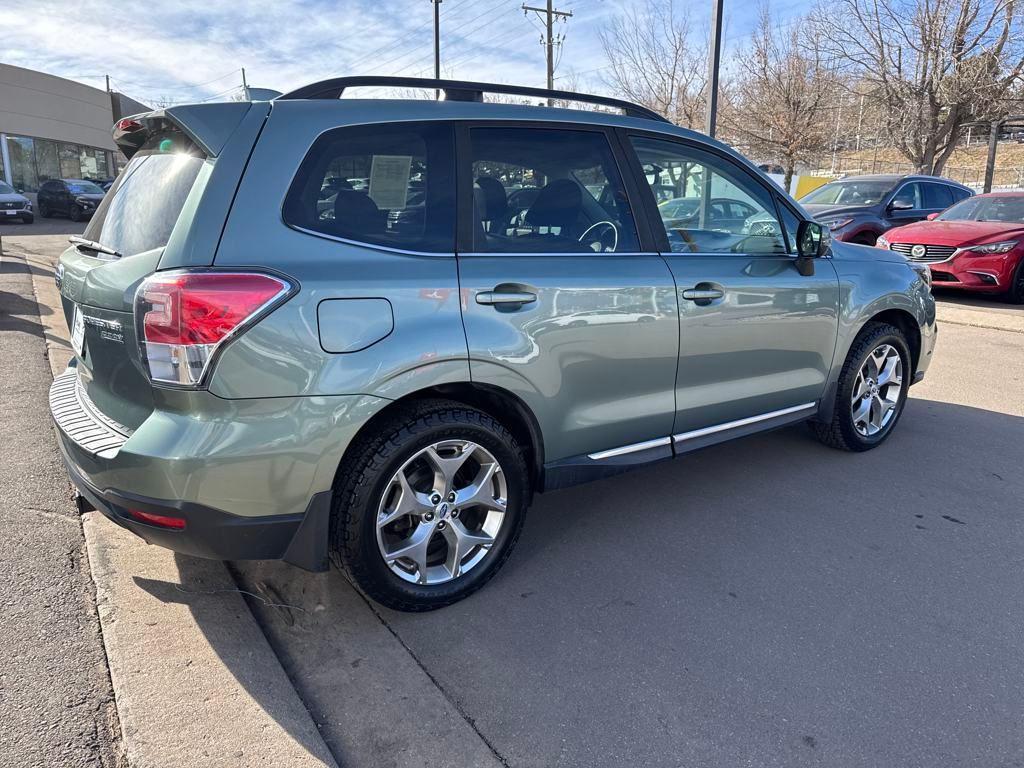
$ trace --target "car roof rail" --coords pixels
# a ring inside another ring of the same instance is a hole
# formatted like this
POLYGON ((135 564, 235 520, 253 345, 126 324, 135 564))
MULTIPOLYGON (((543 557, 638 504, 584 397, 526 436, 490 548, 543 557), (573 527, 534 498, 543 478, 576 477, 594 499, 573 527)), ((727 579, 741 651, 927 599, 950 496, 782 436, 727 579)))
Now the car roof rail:
POLYGON ((346 89, 356 87, 397 87, 430 89, 444 91, 445 100, 456 101, 483 102, 483 93, 490 93, 572 101, 610 107, 622 110, 626 116, 669 122, 665 117, 644 106, 616 98, 558 90, 522 86, 443 79, 367 75, 332 78, 312 83, 277 97, 276 100, 328 99, 339 99, 346 89))

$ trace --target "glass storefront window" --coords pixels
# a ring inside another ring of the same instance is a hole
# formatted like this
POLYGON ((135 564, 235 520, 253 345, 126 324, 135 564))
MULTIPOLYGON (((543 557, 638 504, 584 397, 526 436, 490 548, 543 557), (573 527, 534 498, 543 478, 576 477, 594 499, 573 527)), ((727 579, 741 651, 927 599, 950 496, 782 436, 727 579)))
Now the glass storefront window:
POLYGON ((95 150, 97 165, 97 179, 104 180, 113 176, 110 172, 108 161, 108 153, 103 150, 95 150))
POLYGON ((96 154, 93 149, 86 147, 80 147, 80 154, 81 176, 78 178, 89 179, 97 178, 97 171, 96 154))
POLYGON ((57 179, 61 178, 58 150, 58 144, 52 141, 35 139, 36 169, 39 184, 50 179, 57 179))
POLYGON ((8 136, 7 141, 8 153, 11 165, 10 173, 13 186, 17 189, 24 192, 36 192, 38 188, 38 180, 35 168, 34 143, 31 138, 24 137, 8 136))
POLYGON ((78 145, 68 144, 61 144, 59 153, 60 159, 60 168, 61 178, 81 178, 81 166, 79 156, 79 149, 78 145))

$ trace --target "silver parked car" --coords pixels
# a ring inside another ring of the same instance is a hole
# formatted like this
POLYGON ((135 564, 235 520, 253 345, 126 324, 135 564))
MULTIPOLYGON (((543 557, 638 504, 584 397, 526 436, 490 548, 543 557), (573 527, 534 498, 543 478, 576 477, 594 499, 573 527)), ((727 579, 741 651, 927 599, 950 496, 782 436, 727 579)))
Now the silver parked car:
POLYGON ((0 180, 0 225, 6 222, 19 221, 30 225, 34 220, 33 208, 29 199, 2 180, 0 180))
POLYGON ((320 571, 333 559, 368 596, 400 610, 426 610, 456 602, 488 582, 513 551, 533 494, 619 473, 736 437, 804 421, 825 444, 854 452, 876 448, 890 436, 903 414, 909 386, 925 376, 937 336, 928 269, 892 251, 838 242, 749 161, 719 142, 673 125, 641 106, 602 97, 464 82, 370 77, 322 81, 268 102, 208 104, 174 107, 119 121, 114 137, 130 161, 84 231, 61 257, 57 275, 76 358, 50 392, 68 470, 84 497, 115 522, 153 543, 195 555, 227 559, 279 559, 320 571), (625 114, 481 102, 484 90, 597 103, 625 114), (442 89, 446 101, 340 99, 349 88, 372 85, 442 89), (686 215, 661 216, 657 202, 679 199, 686 215))

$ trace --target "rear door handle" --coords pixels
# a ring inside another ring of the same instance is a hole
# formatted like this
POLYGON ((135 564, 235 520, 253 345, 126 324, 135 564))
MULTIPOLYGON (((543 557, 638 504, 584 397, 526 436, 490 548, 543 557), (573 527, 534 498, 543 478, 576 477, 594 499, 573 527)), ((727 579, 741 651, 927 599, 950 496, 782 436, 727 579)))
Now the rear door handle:
POLYGON ((535 302, 537 298, 535 293, 524 291, 498 291, 485 291, 477 293, 475 299, 478 304, 485 305, 520 305, 535 302))
POLYGON ((701 289, 693 288, 682 291, 682 297, 687 300, 696 301, 708 301, 724 298, 724 291, 717 289, 701 289))

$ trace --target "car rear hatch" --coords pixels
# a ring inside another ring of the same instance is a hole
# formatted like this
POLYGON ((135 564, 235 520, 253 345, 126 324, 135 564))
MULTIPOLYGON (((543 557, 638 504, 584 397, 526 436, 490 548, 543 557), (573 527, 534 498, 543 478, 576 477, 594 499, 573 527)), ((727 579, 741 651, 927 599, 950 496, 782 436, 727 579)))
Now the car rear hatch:
POLYGON ((72 245, 61 257, 56 275, 76 357, 77 375, 70 374, 66 394, 108 427, 129 435, 152 412, 156 395, 141 356, 134 313, 136 291, 143 280, 158 270, 212 265, 222 229, 248 156, 270 108, 268 103, 225 103, 172 108, 119 121, 113 136, 130 161, 100 204, 82 237, 71 237, 72 245))

